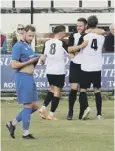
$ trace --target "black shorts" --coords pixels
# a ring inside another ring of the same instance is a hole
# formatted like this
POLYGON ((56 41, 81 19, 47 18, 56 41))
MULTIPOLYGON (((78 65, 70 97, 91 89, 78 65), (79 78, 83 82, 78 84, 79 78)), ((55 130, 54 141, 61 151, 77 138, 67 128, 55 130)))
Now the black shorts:
POLYGON ((61 75, 57 75, 47 74, 47 77, 49 84, 60 88, 63 88, 65 80, 65 74, 61 75))
POLYGON ((69 82, 72 83, 80 83, 81 77, 81 64, 76 64, 71 61, 70 64, 69 77, 69 82))
POLYGON ((101 71, 97 71, 91 72, 82 71, 81 74, 82 72, 81 77, 80 88, 86 88, 84 89, 90 88, 91 84, 93 84, 93 87, 96 88, 101 88, 101 71))

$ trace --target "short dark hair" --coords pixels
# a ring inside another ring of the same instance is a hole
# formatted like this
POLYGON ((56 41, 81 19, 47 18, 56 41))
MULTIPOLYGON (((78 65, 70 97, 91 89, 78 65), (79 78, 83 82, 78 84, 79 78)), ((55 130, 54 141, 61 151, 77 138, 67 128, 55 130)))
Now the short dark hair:
POLYGON ((57 26, 56 26, 53 31, 54 34, 65 31, 66 30, 65 26, 61 25, 57 26))
POLYGON ((86 25, 87 24, 87 20, 84 18, 80 18, 76 21, 82 22, 86 25))
POLYGON ((30 29, 30 31, 35 32, 36 30, 36 28, 35 27, 31 25, 27 25, 27 27, 26 25, 24 29, 27 33, 30 29))
POLYGON ((88 26, 89 28, 92 27, 94 28, 95 27, 98 25, 98 18, 96 16, 92 15, 93 16, 88 17, 87 22, 88 22, 88 26))

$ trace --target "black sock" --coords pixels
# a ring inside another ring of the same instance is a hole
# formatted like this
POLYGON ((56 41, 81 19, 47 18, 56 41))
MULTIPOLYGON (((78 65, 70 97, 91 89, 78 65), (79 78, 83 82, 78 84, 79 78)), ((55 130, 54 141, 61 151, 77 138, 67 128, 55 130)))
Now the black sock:
POLYGON ((31 114, 37 111, 39 109, 32 109, 32 110, 31 114))
POLYGON ((51 102, 51 112, 55 112, 58 106, 60 98, 58 97, 56 97, 54 96, 51 102))
POLYGON ((69 101, 68 99, 69 107, 69 111, 73 111, 74 104, 76 100, 77 92, 77 90, 74 90, 72 88, 69 94, 69 101))
POLYGON ((85 109, 89 106, 88 104, 87 93, 85 92, 80 92, 79 98, 80 110, 79 115, 79 119, 82 119, 83 114, 85 109))
POLYGON ((96 103, 97 115, 101 115, 102 102, 102 100, 101 93, 99 92, 97 93, 95 93, 95 99, 96 103))
POLYGON ((48 91, 47 95, 44 101, 43 105, 47 107, 53 98, 54 93, 53 93, 49 91, 48 91))

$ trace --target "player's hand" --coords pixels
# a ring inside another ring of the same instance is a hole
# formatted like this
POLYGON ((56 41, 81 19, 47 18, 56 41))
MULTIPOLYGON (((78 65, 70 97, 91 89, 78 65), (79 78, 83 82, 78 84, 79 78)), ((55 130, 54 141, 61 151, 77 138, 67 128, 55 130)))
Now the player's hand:
POLYGON ((44 61, 40 61, 40 64, 43 65, 46 63, 44 61))
POLYGON ((68 52, 71 53, 75 53, 79 50, 80 50, 79 46, 75 45, 73 46, 69 46, 68 48, 68 52))
POLYGON ((75 54, 73 53, 69 53, 69 57, 72 58, 74 58, 75 54))
POLYGON ((45 63, 45 59, 46 59, 45 55, 41 55, 40 60, 40 64, 44 65, 45 63))

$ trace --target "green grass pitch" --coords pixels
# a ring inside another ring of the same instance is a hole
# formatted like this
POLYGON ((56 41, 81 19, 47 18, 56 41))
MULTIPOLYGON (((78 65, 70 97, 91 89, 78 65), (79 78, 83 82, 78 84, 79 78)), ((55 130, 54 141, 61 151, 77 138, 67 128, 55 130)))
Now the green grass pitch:
MULTIPOLYGON (((103 117, 104 119, 100 121, 96 119, 96 112, 95 103, 92 99, 89 102, 91 109, 90 119, 86 121, 80 121, 76 118, 78 118, 78 108, 79 110, 78 104, 79 106, 78 101, 76 101, 73 121, 66 121, 68 103, 67 105, 67 99, 61 101, 57 110, 57 114, 56 114, 59 119, 60 120, 54 121, 43 120, 39 117, 39 113, 37 112, 32 115, 32 118, 30 132, 38 139, 34 140, 23 140, 22 135, 22 126, 20 123, 16 128, 16 139, 13 140, 9 135, 8 131, 5 126, 5 122, 8 120, 11 120, 14 116, 16 114, 21 110, 21 107, 16 104, 16 102, 13 102, 9 103, 5 101, 4 103, 2 100, 1 107, 1 141, 1 145, 2 151, 113 151, 114 149, 114 101, 112 100, 108 101, 108 100, 103 101, 103 117)), ((42 101, 40 101, 40 104, 42 104, 42 101)))

